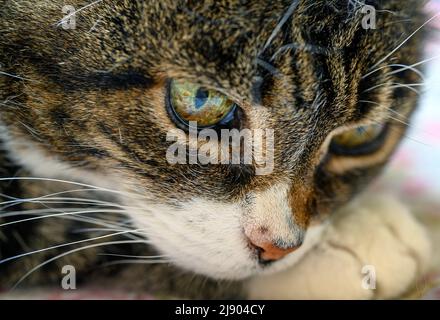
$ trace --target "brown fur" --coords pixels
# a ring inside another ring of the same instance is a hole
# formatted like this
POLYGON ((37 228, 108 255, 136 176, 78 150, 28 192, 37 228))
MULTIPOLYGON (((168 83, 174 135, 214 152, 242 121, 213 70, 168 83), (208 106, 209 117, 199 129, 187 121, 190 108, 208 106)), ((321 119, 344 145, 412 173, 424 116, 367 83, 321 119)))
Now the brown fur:
MULTIPOLYGON (((266 49, 267 41, 290 5, 291 1, 132 1, 104 1, 77 14, 77 30, 63 30, 55 25, 63 16, 61 8, 65 3, 80 8, 89 2, 52 0, 34 1, 0 0, 0 71, 20 76, 22 80, 0 74, 1 119, 13 139, 23 139, 45 154, 87 171, 119 175, 134 188, 154 194, 156 202, 173 204, 198 196, 226 202, 239 199, 248 191, 263 190, 277 182, 288 180, 292 182, 291 201, 296 220, 304 227, 319 215, 327 214, 346 202, 376 176, 403 135, 405 125, 386 116, 388 108, 406 115, 400 120, 407 122, 418 98, 412 90, 391 89, 392 83, 415 83, 421 80, 410 70, 390 76, 390 63, 410 65, 420 60, 422 32, 415 36, 389 59, 379 65, 382 69, 365 79, 361 77, 424 22, 420 1, 375 1, 383 11, 379 14, 377 30, 363 30, 360 25, 363 15, 341 0, 323 1, 303 0, 266 49), (192 168, 188 165, 171 166, 166 162, 165 153, 169 143, 165 141, 166 132, 175 127, 164 110, 165 84, 168 78, 187 80, 225 93, 239 101, 244 114, 251 112, 258 105, 262 105, 268 115, 265 126, 275 129, 275 171, 269 176, 256 176, 252 167, 215 165, 192 168), (374 156, 352 159, 329 154, 325 144, 332 132, 339 127, 363 123, 368 120, 388 121, 391 129, 396 132, 374 156), (379 84, 383 86, 366 94, 362 91, 379 84), (379 105, 362 103, 358 100, 371 100, 379 105), (354 167, 346 164, 352 160, 360 163, 354 167)), ((182 280, 182 284, 167 282, 160 289, 150 277, 142 285, 193 297, 198 295, 188 288, 190 281, 182 280)), ((53 221, 34 235, 42 242, 49 229, 58 237, 69 236, 53 221)), ((236 295, 240 290, 227 291, 208 281, 213 289, 199 295, 208 297, 236 295)), ((86 253, 88 269, 96 263, 96 250, 86 253)), ((161 279, 173 273, 173 267, 153 266, 152 270, 164 270, 161 279)), ((41 255, 19 263, 32 265, 44 260, 41 255)), ((31 193, 26 183, 21 183, 24 195, 31 193)), ((203 280, 194 280, 194 289, 202 284, 203 280)), ((142 266, 131 267, 142 273, 142 266)))

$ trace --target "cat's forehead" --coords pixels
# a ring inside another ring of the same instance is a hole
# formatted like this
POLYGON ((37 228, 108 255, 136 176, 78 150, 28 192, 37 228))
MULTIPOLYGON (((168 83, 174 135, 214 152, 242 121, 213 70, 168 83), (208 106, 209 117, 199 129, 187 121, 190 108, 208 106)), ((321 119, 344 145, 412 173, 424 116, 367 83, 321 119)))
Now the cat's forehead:
POLYGON ((270 37, 283 13, 287 8, 282 2, 274 3, 267 1, 182 1, 171 4, 164 4, 141 13, 149 22, 145 24, 145 31, 148 35, 148 41, 153 38, 157 40, 156 44, 157 56, 161 57, 161 69, 166 71, 168 77, 183 77, 194 82, 234 91, 239 91, 241 95, 249 91, 255 82, 257 59, 270 37), (163 19, 155 18, 158 13, 163 19))
MULTIPOLYGON (((139 3, 135 1, 120 8, 122 16, 136 16, 131 22, 126 19, 124 23, 131 23, 128 29, 137 31, 129 35, 136 51, 131 53, 133 63, 143 64, 148 60, 158 70, 163 71, 168 78, 181 78, 220 89, 225 89, 231 93, 253 99, 256 92, 268 78, 290 76, 291 63, 296 61, 287 61, 292 52, 305 51, 320 58, 346 50, 355 51, 360 48, 350 46, 361 42, 362 38, 377 41, 381 38, 385 43, 401 35, 401 30, 388 28, 387 20, 394 19, 391 14, 381 16, 381 30, 368 32, 360 26, 365 15, 362 10, 362 4, 355 4, 351 1, 238 1, 187 1, 139 3), (386 36, 378 36, 379 32, 386 36)), ((398 1, 388 0, 380 3, 383 7, 398 8, 405 15, 398 1)), ((390 49, 379 46, 373 50, 381 52, 390 49)))
MULTIPOLYGON (((170 3, 166 1, 156 5, 146 4, 138 6, 130 5, 122 10, 134 12, 138 20, 133 27, 146 36, 140 38, 133 34, 134 42, 138 48, 147 48, 148 52, 142 49, 132 53, 134 62, 141 65, 147 61, 154 61, 156 69, 163 71, 168 78, 179 78, 224 90, 231 94, 254 100, 264 81, 278 73, 284 76, 291 67, 283 65, 286 56, 282 54, 275 56, 283 46, 293 44, 292 33, 302 34, 305 29, 323 29, 321 21, 314 21, 317 12, 328 10, 326 1, 318 1, 312 4, 308 1, 220 1, 179 1, 170 3)), ((339 10, 330 5, 331 14, 327 11, 327 17, 328 31, 327 37, 340 28, 337 24, 348 16, 347 5, 340 2, 336 7, 340 6, 343 12, 339 15, 333 14, 339 10)), ((313 39, 304 39, 313 45, 313 39)), ((345 27, 350 28, 348 22, 345 27)))
MULTIPOLYGON (((14 27, 23 31, 8 37, 13 41, 14 35, 21 39, 25 34, 37 48, 38 54, 60 66, 58 72, 72 73, 102 71, 124 72, 129 68, 149 75, 155 73, 170 78, 183 78, 251 97, 253 88, 272 75, 259 74, 258 68, 273 73, 280 69, 281 62, 270 59, 277 53, 284 53, 277 57, 286 58, 282 47, 297 44, 290 36, 301 36, 307 45, 314 48, 339 46, 331 36, 339 31, 347 37, 340 37, 343 44, 358 27, 351 1, 245 1, 241 0, 223 1, 96 1, 87 6, 81 1, 74 0, 68 4, 75 9, 76 27, 71 30, 63 30, 59 23, 68 11, 63 11, 66 4, 62 1, 44 1, 45 10, 36 10, 31 2, 23 1, 15 10, 25 12, 29 19, 26 25, 14 27)), ((397 1, 389 0, 383 3, 393 3, 397 1)))

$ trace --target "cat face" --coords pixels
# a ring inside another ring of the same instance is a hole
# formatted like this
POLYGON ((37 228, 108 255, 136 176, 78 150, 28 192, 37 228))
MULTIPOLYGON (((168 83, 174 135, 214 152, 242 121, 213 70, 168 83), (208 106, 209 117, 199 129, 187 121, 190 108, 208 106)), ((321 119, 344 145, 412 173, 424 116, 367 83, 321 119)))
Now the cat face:
POLYGON ((0 95, 2 100, 3 139, 14 157, 38 175, 68 178, 75 181, 86 181, 118 191, 136 228, 144 232, 156 248, 181 267, 217 278, 243 278, 264 270, 275 270, 294 261, 305 249, 299 248, 315 232, 317 223, 361 190, 381 169, 402 137, 418 97, 412 85, 420 82, 420 76, 408 67, 420 60, 420 33, 409 35, 424 22, 420 1, 367 1, 377 9, 376 29, 365 29, 365 4, 348 1, 143 1, 101 1, 85 7, 83 1, 45 1, 0 1, 1 59, 0 95), (166 156, 173 142, 167 141, 167 133, 178 128, 188 136, 190 119, 212 129, 271 130, 273 137, 271 171, 259 175, 257 163, 195 164, 171 164, 166 156), (78 13, 66 17, 65 4, 73 6, 78 13))

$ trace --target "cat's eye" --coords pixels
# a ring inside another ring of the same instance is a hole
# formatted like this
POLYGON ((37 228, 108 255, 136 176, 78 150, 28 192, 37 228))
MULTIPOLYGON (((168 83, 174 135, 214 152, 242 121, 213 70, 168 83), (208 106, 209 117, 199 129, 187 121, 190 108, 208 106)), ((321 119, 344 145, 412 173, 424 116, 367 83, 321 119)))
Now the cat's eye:
POLYGON ((388 126, 383 124, 372 124, 370 125, 362 126, 345 131, 333 137, 330 147, 331 151, 336 154, 355 155, 372 153, 378 149, 382 145, 388 126))
POLYGON ((191 83, 174 80, 170 80, 168 90, 168 98, 169 110, 174 121, 178 124, 188 126, 191 121, 197 122, 197 128, 209 128, 220 125, 225 126, 229 123, 234 120, 234 112, 237 106, 234 102, 225 95, 216 91, 207 89, 191 83))

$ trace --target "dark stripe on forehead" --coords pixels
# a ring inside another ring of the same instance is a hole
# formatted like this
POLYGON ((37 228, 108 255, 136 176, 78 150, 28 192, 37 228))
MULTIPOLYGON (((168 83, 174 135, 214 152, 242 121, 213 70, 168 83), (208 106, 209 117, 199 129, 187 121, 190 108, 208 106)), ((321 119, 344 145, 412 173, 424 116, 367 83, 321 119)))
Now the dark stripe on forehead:
MULTIPOLYGON (((29 55, 20 62, 20 65, 26 65, 30 63, 35 68, 39 75, 43 75, 54 83, 62 87, 65 92, 78 92, 94 90, 109 90, 126 89, 135 87, 144 88, 149 88, 156 84, 151 77, 141 70, 130 69, 129 67, 119 66, 119 70, 94 70, 84 66, 80 66, 72 62, 60 65, 60 61, 66 60, 70 57, 58 57, 54 58, 48 57, 41 58, 34 55, 29 55)), ((39 81, 42 79, 34 79, 39 81)))
POLYGON ((144 88, 149 88, 154 85, 154 81, 150 78, 141 73, 134 71, 91 73, 81 73, 81 71, 73 70, 66 74, 60 73, 56 76, 52 76, 53 81, 62 85, 65 91, 76 92, 80 91, 98 89, 105 90, 126 89, 135 87, 144 88))

